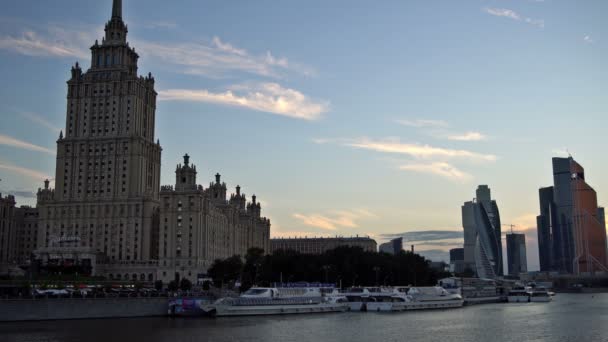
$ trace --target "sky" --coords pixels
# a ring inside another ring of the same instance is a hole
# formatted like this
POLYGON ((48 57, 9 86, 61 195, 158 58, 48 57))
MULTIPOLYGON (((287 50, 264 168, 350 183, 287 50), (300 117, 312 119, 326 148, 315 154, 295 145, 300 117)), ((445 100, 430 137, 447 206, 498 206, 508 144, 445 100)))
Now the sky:
MULTIPOLYGON (((292 1, 124 0, 123 17, 129 28, 129 41, 140 55, 139 72, 154 74, 158 96, 156 134, 162 146, 162 184, 173 184, 175 166, 187 152, 198 169, 198 182, 207 186, 217 171, 232 190, 239 184, 249 197, 255 193, 261 201, 264 215, 272 219, 272 236, 371 236, 381 243, 394 234, 406 233, 406 241, 433 258, 445 258, 446 251, 461 244, 461 204, 473 199, 478 184, 488 184, 500 208, 502 221, 527 234, 530 269, 538 269, 535 218, 539 211, 538 188, 552 184, 551 157, 571 155, 586 168, 588 182, 597 190, 600 204, 608 203, 608 162, 605 157, 608 98, 607 2, 562 0, 292 1)), ((103 28, 111 13, 111 1, 55 0, 51 2, 23 0, 4 5, 0 18, 0 192, 16 194, 19 204, 35 205, 34 193, 45 178, 54 178, 56 139, 65 125, 67 81, 76 60, 86 69, 90 66, 90 46, 103 36, 103 28)))

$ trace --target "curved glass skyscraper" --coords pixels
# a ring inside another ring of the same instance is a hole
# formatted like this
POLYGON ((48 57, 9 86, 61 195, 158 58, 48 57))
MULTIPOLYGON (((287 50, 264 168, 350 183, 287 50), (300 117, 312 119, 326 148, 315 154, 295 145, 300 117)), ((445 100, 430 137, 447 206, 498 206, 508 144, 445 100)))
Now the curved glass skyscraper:
POLYGON ((491 191, 487 185, 480 185, 477 190, 477 196, 475 200, 465 203, 462 208, 462 216, 464 232, 464 251, 465 267, 474 271, 479 278, 487 278, 492 279, 503 275, 502 247, 501 238, 501 224, 499 212, 496 202, 491 199, 491 191))

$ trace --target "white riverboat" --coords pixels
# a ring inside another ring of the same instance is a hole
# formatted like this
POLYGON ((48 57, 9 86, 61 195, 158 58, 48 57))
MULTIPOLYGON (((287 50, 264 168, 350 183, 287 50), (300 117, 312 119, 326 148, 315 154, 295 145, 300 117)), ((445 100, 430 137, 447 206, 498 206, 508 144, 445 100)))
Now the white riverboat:
POLYGON ((525 303, 530 302, 530 291, 524 287, 513 287, 508 293, 507 298, 509 303, 525 303))
POLYGON ((267 288, 255 287, 250 289, 237 298, 222 298, 210 305, 205 306, 203 310, 209 315, 218 317, 227 316, 279 315, 290 314, 324 313, 337 312, 344 312, 348 310, 348 305, 347 300, 344 296, 330 295, 325 295, 326 289, 314 288, 267 288))
POLYGON ((552 296, 550 292, 548 292, 548 290, 544 288, 533 288, 529 293, 530 302, 551 302, 552 300, 552 296))
POLYGON ((394 288, 392 296, 387 296, 377 297, 377 301, 367 303, 367 311, 388 312, 398 311, 421 310, 442 309, 459 308, 463 306, 464 302, 461 295, 457 294, 451 294, 441 287, 423 287, 401 288, 394 288))
POLYGON ((337 293, 331 294, 333 296, 342 296, 347 299, 350 312, 351 311, 367 311, 367 306, 369 302, 387 301, 398 293, 394 288, 382 287, 353 287, 337 293))

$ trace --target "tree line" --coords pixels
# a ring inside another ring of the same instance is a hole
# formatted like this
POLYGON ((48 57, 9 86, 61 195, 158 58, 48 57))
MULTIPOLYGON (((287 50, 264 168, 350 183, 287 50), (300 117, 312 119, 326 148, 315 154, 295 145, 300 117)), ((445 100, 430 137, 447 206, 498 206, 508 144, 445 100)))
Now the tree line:
POLYGON ((292 250, 282 250, 276 251, 271 255, 265 255, 263 249, 251 248, 243 258, 237 255, 223 260, 217 259, 208 270, 208 274, 213 280, 215 287, 233 287, 236 282, 240 283, 241 290, 247 289, 253 286, 270 286, 274 283, 313 282, 333 283, 344 288, 354 286, 406 286, 410 285, 419 286, 428 286, 435 285, 440 277, 446 275, 431 268, 430 262, 420 255, 405 250, 396 255, 392 255, 384 253, 366 252, 361 247, 339 247, 319 255, 307 254, 302 254, 292 250))

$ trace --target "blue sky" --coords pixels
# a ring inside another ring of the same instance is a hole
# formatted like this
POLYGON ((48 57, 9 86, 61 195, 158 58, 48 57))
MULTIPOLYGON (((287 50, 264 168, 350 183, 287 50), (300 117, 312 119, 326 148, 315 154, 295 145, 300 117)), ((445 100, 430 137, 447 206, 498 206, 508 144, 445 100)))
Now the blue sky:
MULTIPOLYGON (((535 254, 535 216, 538 211, 538 187, 551 185, 551 157, 570 151, 586 169, 588 182, 598 191, 600 202, 605 204, 608 189, 605 133, 608 83, 606 1, 527 0, 413 1, 194 1, 124 0, 124 18, 129 26, 129 40, 140 54, 140 73, 153 72, 159 94, 156 134, 163 146, 162 184, 172 184, 175 164, 188 152, 199 169, 198 182, 207 185, 218 171, 232 189, 239 183, 249 196, 255 193, 262 201, 264 213, 272 219, 274 236, 371 235, 381 242, 384 234, 432 230, 461 230, 460 205, 473 197, 477 184, 489 184, 500 207, 503 221, 529 233, 530 254, 535 254)), ((19 203, 35 204, 28 194, 40 186, 42 178, 53 175, 55 141, 64 124, 66 85, 71 65, 76 61, 89 68, 88 48, 103 35, 103 26, 110 16, 111 1, 23 0, 4 7, 0 19, 0 118, 0 190, 18 194, 19 203)), ((420 250, 446 249, 452 240, 417 242, 420 250)), ((537 255, 529 255, 532 269, 536 267, 537 255)))

